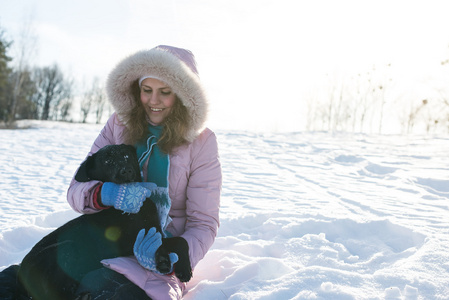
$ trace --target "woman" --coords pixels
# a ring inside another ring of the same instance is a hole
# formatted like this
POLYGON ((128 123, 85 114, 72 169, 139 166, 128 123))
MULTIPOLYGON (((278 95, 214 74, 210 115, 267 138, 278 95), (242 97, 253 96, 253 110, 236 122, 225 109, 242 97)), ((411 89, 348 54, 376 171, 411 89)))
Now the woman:
MULTIPOLYGON (((219 209, 221 185, 221 167, 219 161, 216 137, 212 131, 203 127, 207 113, 207 100, 199 79, 194 57, 190 51, 169 46, 158 46, 150 50, 138 52, 122 60, 109 75, 106 86, 108 97, 115 111, 93 144, 89 155, 108 144, 130 144, 136 146, 144 179, 167 189, 171 204, 166 230, 167 234, 185 239, 189 247, 189 255, 192 268, 202 259, 213 243, 219 226, 219 209)), ((160 274, 149 270, 147 266, 135 257, 120 257, 103 261, 105 268, 100 270, 95 274, 88 274, 80 287, 92 293, 95 299, 132 299, 132 294, 137 299, 142 299, 143 294, 155 299, 180 299, 186 286, 173 275, 160 274)), ((74 210, 83 213, 93 213, 110 206, 127 211, 122 207, 116 206, 114 190, 109 188, 108 183, 93 181, 82 183, 73 179, 68 190, 68 201, 74 210)), ((140 206, 144 199, 138 199, 140 206)), ((145 256, 144 252, 136 257, 145 256)))

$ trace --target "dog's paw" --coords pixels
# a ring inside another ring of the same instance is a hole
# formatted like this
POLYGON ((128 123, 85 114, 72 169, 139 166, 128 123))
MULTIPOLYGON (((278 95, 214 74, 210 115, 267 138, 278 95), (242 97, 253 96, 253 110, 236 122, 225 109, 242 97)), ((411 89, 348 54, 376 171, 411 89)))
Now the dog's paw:
POLYGON ((175 274, 178 279, 182 282, 189 282, 192 277, 192 270, 190 264, 190 262, 180 261, 179 262, 175 264, 175 274))
POLYGON ((155 254, 156 268, 157 271, 163 274, 166 274, 170 272, 172 267, 171 268, 171 263, 170 259, 169 254, 163 247, 160 247, 156 252, 155 254))

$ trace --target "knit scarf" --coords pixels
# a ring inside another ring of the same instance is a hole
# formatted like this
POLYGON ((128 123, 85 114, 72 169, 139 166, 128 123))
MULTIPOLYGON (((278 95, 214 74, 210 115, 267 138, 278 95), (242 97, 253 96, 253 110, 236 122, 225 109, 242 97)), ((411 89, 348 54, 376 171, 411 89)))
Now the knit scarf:
POLYGON ((169 197, 169 184, 168 180, 169 164, 169 157, 159 149, 157 142, 160 137, 162 130, 162 126, 157 126, 149 125, 149 129, 150 133, 146 141, 146 142, 136 144, 138 160, 141 171, 148 160, 147 174, 147 178, 143 180, 147 182, 152 182, 157 185, 157 189, 152 194, 150 198, 156 205, 161 223, 161 227, 164 233, 167 226, 172 221, 168 214, 171 206, 171 201, 169 197))

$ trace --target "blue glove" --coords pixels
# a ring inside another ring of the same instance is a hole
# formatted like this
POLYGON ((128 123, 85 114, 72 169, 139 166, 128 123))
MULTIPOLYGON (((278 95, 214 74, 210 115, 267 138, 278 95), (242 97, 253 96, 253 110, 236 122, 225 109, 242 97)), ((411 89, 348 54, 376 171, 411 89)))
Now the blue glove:
POLYGON ((117 184, 110 182, 105 182, 101 189, 101 201, 103 205, 109 206, 113 206, 117 209, 129 213, 137 213, 140 209, 146 199, 151 196, 152 192, 156 187, 155 183, 143 182, 138 182, 121 184, 117 184))
MULTIPOLYGON (((161 274, 156 268, 155 254, 157 250, 162 244, 162 238, 160 233, 153 227, 148 232, 145 237, 145 229, 142 229, 139 233, 136 239, 134 246, 134 254, 138 261, 140 265, 151 271, 156 273, 161 274)), ((165 274, 169 274, 173 272, 173 266, 179 259, 177 253, 169 253, 169 255, 171 266, 171 270, 165 274)))

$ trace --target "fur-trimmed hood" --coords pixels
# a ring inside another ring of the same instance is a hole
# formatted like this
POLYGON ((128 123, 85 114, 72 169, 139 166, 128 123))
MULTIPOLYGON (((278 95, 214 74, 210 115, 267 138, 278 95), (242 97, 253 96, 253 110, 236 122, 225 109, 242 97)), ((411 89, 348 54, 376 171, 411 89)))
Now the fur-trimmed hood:
POLYGON ((206 95, 198 76, 193 55, 190 51, 178 48, 167 46, 158 46, 152 49, 140 51, 131 55, 119 62, 109 75, 106 84, 106 91, 110 102, 121 120, 135 104, 133 97, 132 86, 143 76, 153 76, 168 84, 173 91, 179 98, 188 111, 190 119, 190 128, 185 138, 190 142, 194 140, 202 130, 207 117, 208 103, 206 95))

